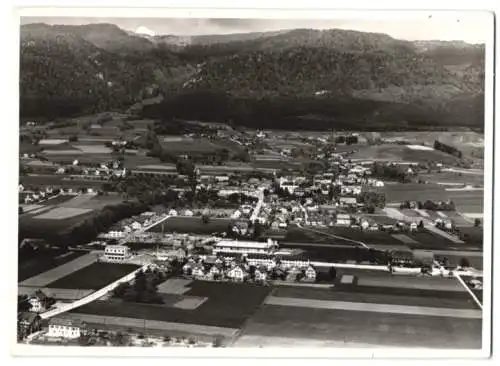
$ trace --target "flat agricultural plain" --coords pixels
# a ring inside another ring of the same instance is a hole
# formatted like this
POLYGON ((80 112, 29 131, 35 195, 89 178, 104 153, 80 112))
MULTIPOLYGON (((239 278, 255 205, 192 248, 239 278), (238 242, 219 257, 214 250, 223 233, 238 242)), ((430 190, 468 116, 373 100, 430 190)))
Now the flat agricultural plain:
POLYGON ((387 144, 380 145, 366 146, 358 145, 355 147, 350 147, 349 150, 357 150, 355 153, 349 156, 350 159, 359 159, 363 160, 368 159, 378 161, 399 161, 415 163, 438 162, 449 165, 453 165, 459 161, 459 159, 453 156, 434 149, 416 150, 405 145, 387 144))
POLYGON ((352 345, 398 347, 455 348, 460 349, 464 348, 477 349, 481 347, 481 313, 465 291, 450 291, 428 290, 400 287, 378 287, 351 285, 336 286, 330 289, 321 289, 302 287, 278 287, 243 328, 241 338, 235 342, 234 346, 253 346, 300 345, 304 339, 304 344, 329 344, 340 347, 352 345))
POLYGON ((23 214, 19 216, 19 228, 20 238, 27 238, 35 237, 51 239, 54 235, 65 230, 74 225, 94 216, 105 206, 119 203, 122 201, 120 197, 111 195, 107 196, 101 196, 84 194, 75 196, 71 195, 61 195, 41 203, 42 207, 23 214))
POLYGON ((190 324, 228 328, 240 328, 248 318, 253 315, 256 310, 260 306, 271 289, 270 287, 260 286, 251 284, 223 283, 200 281, 194 281, 189 285, 190 290, 179 296, 209 298, 194 309, 184 309, 173 307, 167 308, 163 305, 156 305, 111 301, 100 301, 91 303, 75 310, 75 312, 100 316, 112 316, 162 322, 190 324))
POLYGON ((484 192, 481 190, 465 190, 459 191, 451 190, 447 190, 445 186, 437 184, 410 184, 388 184, 384 187, 378 189, 386 194, 386 203, 400 203, 410 199, 423 202, 427 200, 439 201, 452 200, 456 207, 457 211, 465 213, 483 213, 484 192))
POLYGON ((89 265, 71 273, 44 286, 51 288, 74 289, 92 289, 96 290, 104 287, 107 285, 136 270, 139 266, 129 264, 107 263, 95 262, 89 265))

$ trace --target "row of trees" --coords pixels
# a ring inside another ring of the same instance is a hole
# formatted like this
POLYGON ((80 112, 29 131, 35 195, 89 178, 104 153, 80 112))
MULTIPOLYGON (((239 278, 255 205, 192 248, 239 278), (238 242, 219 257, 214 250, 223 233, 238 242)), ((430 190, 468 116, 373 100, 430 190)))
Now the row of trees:
POLYGON ((399 165, 390 165, 376 162, 371 166, 372 177, 382 179, 397 181, 403 183, 407 183, 411 181, 410 175, 405 168, 399 165))
POLYGON ((413 209, 411 208, 423 209, 433 211, 454 211, 456 210, 454 202, 452 200, 448 201, 443 201, 437 202, 429 200, 423 201, 425 202, 418 201, 415 203, 411 203, 413 202, 407 200, 400 204, 400 208, 405 209, 413 209))
POLYGON ((448 145, 437 140, 435 140, 434 145, 434 149, 438 150, 457 157, 462 159, 462 152, 455 147, 450 145, 448 145))

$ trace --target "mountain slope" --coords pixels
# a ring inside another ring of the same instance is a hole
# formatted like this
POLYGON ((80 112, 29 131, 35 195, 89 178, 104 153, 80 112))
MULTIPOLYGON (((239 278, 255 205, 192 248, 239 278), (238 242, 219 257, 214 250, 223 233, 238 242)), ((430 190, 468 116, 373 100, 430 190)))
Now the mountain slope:
POLYGON ((113 109, 121 110, 144 98, 148 98, 157 95, 161 87, 169 88, 170 80, 175 80, 177 73, 184 71, 175 69, 180 65, 176 56, 169 51, 155 46, 144 46, 142 37, 132 37, 115 26, 95 25, 78 27, 66 26, 48 26, 41 23, 21 27, 21 55, 20 92, 21 116, 54 118, 84 113, 91 113, 113 109))
POLYGON ((59 110, 57 106, 64 105, 63 114, 124 108, 161 93, 164 97, 161 105, 148 105, 144 113, 155 118, 188 118, 231 120, 235 123, 252 124, 251 120, 258 118, 265 123, 287 125, 279 119, 302 121, 307 114, 322 123, 341 124, 350 120, 365 124, 389 119, 389 123, 407 128, 432 125, 449 125, 482 126, 484 83, 484 46, 444 42, 412 42, 397 40, 384 34, 337 30, 322 31, 305 29, 262 33, 190 37, 164 36, 146 37, 135 35, 108 24, 95 24, 84 26, 50 26, 37 24, 21 27, 21 113, 34 116, 47 114, 46 107, 56 116, 59 110))

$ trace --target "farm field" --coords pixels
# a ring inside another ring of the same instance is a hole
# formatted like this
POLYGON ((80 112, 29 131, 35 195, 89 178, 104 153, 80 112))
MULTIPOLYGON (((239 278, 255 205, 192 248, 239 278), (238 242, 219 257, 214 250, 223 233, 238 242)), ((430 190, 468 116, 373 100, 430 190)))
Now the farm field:
POLYGON ((46 287, 69 289, 99 289, 136 270, 138 266, 130 264, 102 263, 96 262, 46 285, 46 287))
POLYGON ((341 310, 320 309, 273 305, 264 305, 251 320, 247 323, 242 332, 243 336, 302 338, 313 340, 332 341, 390 346, 472 349, 481 347, 481 319, 465 319, 417 315, 395 314, 341 310))
POLYGON ((223 283, 199 281, 194 281, 189 285, 190 290, 183 294, 187 296, 208 297, 206 301, 194 310, 171 308, 167 311, 163 305, 158 306, 154 305, 111 301, 100 301, 88 304, 73 311, 79 313, 106 316, 115 316, 127 318, 175 323, 193 324, 229 328, 240 328, 247 318, 251 316, 269 293, 270 288, 251 284, 223 283))
POLYGON ((217 218, 213 218, 206 224, 202 222, 201 217, 178 217, 171 217, 159 224, 152 227, 147 231, 158 232, 173 232, 182 233, 205 234, 219 233, 226 232, 228 228, 228 226, 232 221, 231 219, 217 218))
POLYGON ((478 191, 448 191, 446 192, 448 196, 455 204, 456 210, 460 212, 465 213, 482 214, 484 211, 483 203, 484 201, 484 191, 480 190, 478 191))
POLYGON ((19 239, 21 240, 25 238, 47 238, 49 241, 54 238, 60 233, 68 228, 96 215, 97 211, 90 211, 80 215, 62 219, 40 219, 36 218, 36 214, 32 211, 19 216, 19 239))
POLYGON ((97 214, 101 208, 105 206, 120 203, 122 200, 120 196, 110 195, 106 196, 102 196, 83 194, 85 195, 67 196, 59 196, 54 199, 56 204, 51 204, 51 199, 42 203, 42 208, 30 211, 19 216, 19 228, 20 238, 52 238, 62 231, 97 214), (70 196, 70 200, 65 198, 70 196))
POLYGON ((480 190, 471 191, 467 190, 461 191, 447 190, 445 186, 434 184, 387 184, 385 187, 376 189, 385 193, 387 203, 400 203, 410 198, 413 200, 423 202, 427 200, 439 201, 452 200, 455 204, 457 211, 467 213, 483 213, 483 200, 484 192, 480 190))
POLYGON ((481 227, 476 227, 470 226, 466 227, 462 226, 458 228, 462 234, 461 237, 466 243, 478 245, 479 243, 482 247, 483 239, 483 228, 481 227))
POLYGON ((182 137, 181 141, 178 140, 174 141, 170 139, 166 141, 160 138, 160 144, 164 150, 174 154, 178 153, 209 152, 215 152, 218 147, 207 139, 194 139, 186 137, 182 137))
POLYGON ((460 295, 450 297, 448 292, 440 291, 436 291, 430 296, 424 296, 425 291, 420 290, 406 289, 406 293, 393 294, 381 292, 375 293, 352 291, 344 291, 340 288, 324 289, 301 287, 278 287, 273 293, 273 297, 278 297, 319 300, 362 303, 385 304, 400 305, 460 309, 472 309, 477 310, 477 306, 467 293, 457 293, 460 295))
POLYGON ((75 272, 81 269, 93 264, 97 259, 97 255, 93 253, 88 253, 88 251, 85 255, 79 256, 68 261, 64 262, 53 268, 40 273, 23 281, 20 283, 22 286, 49 287, 50 284, 75 272))
POLYGON ((316 230, 321 231, 325 233, 363 242, 368 245, 373 244, 400 245, 405 244, 405 243, 391 235, 390 233, 381 231, 377 231, 369 232, 342 226, 337 226, 329 228, 320 228, 316 230))
POLYGON ((43 187, 48 186, 77 189, 82 188, 100 188, 106 180, 95 180, 71 179, 62 175, 36 175, 33 174, 29 175, 20 177, 20 183, 26 187, 31 186, 43 187))
POLYGON ((50 251, 41 256, 39 256, 25 260, 18 260, 18 281, 20 282, 37 275, 72 261, 86 254, 86 251, 72 251, 65 253, 63 253, 59 250, 54 252, 50 251))
POLYGON ((441 172, 439 173, 433 173, 429 174, 425 173, 421 173, 417 176, 422 179, 431 183, 442 184, 446 183, 451 185, 460 184, 473 185, 483 186, 484 182, 484 175, 470 174, 462 174, 455 172, 441 172))
POLYGON ((387 184, 383 187, 376 190, 385 193, 387 203, 400 203, 410 199, 423 202, 427 200, 440 201, 448 199, 448 193, 445 189, 445 187, 435 184, 420 184, 409 183, 405 184, 387 184))
POLYGON ((337 226, 332 228, 314 228, 315 232, 305 229, 290 229, 285 237, 281 242, 283 246, 297 247, 319 256, 329 258, 335 258, 335 255, 327 253, 334 250, 338 252, 342 250, 347 253, 350 247, 355 248, 356 244, 350 241, 332 237, 327 234, 335 235, 349 239, 362 242, 369 246, 376 248, 383 249, 397 248, 402 249, 408 248, 415 249, 458 249, 462 246, 470 246, 470 244, 481 245, 480 243, 471 241, 465 244, 458 244, 440 235, 438 235, 426 229, 409 233, 399 234, 391 234, 383 231, 367 232, 346 227, 337 226), (344 246, 348 248, 335 248, 335 246, 344 246), (326 235, 321 235, 322 231, 326 235), (328 248, 330 243, 331 249, 328 248))
POLYGON ((95 326, 98 329, 105 329, 126 332, 134 331, 138 333, 146 333, 149 335, 155 335, 163 337, 167 334, 172 337, 175 336, 191 336, 196 335, 196 339, 205 339, 210 341, 213 338, 205 338, 202 336, 209 337, 220 336, 230 338, 239 330, 237 329, 224 327, 210 326, 186 323, 179 323, 162 321, 146 320, 136 318, 109 316, 95 315, 76 312, 78 313, 68 313, 69 318, 83 321, 91 327, 95 326))
POLYGON ((349 156, 350 159, 357 160, 364 160, 368 159, 378 161, 399 161, 416 163, 435 162, 439 162, 446 165, 454 165, 460 160, 455 157, 434 149, 428 150, 416 150, 404 145, 390 144, 381 144, 383 145, 361 146, 355 148, 349 147, 351 150, 358 149, 355 153, 349 156))

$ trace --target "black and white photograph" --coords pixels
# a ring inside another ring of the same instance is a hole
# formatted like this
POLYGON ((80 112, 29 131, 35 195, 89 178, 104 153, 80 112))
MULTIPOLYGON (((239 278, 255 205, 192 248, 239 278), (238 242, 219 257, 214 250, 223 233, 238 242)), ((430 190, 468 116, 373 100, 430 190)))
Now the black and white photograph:
POLYGON ((89 13, 74 11, 73 15, 21 13, 18 19, 19 84, 18 217, 17 311, 16 345, 25 353, 49 349, 56 355, 68 348, 88 352, 118 349, 115 354, 133 349, 189 353, 206 349, 345 349, 371 349, 411 349, 423 358, 435 351, 489 352, 491 331, 493 62, 494 14, 484 11, 331 12, 318 17, 276 11, 253 17, 244 12, 203 17, 191 12, 115 15, 112 11, 89 13))

